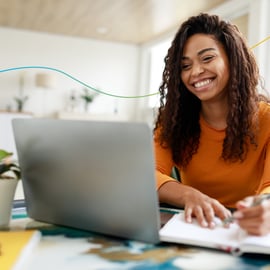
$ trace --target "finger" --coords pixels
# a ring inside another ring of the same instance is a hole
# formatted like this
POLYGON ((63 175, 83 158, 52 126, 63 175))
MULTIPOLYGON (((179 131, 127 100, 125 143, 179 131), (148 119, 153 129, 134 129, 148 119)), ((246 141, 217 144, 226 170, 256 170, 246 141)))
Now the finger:
POLYGON ((231 211, 226 208, 221 204, 217 201, 216 200, 213 204, 214 211, 216 216, 220 218, 222 220, 226 219, 232 216, 232 215, 231 211))
POLYGON ((251 196, 247 197, 242 200, 237 202, 236 204, 236 208, 239 209, 243 209, 251 206, 254 201, 255 197, 254 196, 251 196))
POLYGON ((215 214, 214 210, 211 205, 207 206, 206 206, 204 210, 204 213, 207 224, 208 222, 208 227, 210 228, 214 228, 216 225, 214 220, 215 216, 215 214))
POLYGON ((193 211, 192 208, 188 207, 185 207, 185 218, 186 222, 191 223, 192 223, 192 215, 193 211))
POLYGON ((196 215, 197 222, 198 222, 200 226, 204 227, 208 227, 208 222, 206 221, 203 209, 199 206, 195 206, 197 207, 194 207, 194 212, 193 210, 195 217, 196 215))
POLYGON ((247 220, 241 220, 237 221, 238 225, 243 229, 249 234, 256 235, 261 235, 266 234, 269 230, 270 229, 266 227, 268 226, 263 225, 259 220, 260 219, 251 219, 247 220))
POLYGON ((245 198, 241 201, 244 203, 248 205, 251 205, 256 197, 257 196, 249 196, 245 198))
POLYGON ((255 218, 263 215, 264 210, 263 205, 257 205, 259 206, 250 207, 238 210, 232 215, 237 219, 246 219, 246 220, 255 218))

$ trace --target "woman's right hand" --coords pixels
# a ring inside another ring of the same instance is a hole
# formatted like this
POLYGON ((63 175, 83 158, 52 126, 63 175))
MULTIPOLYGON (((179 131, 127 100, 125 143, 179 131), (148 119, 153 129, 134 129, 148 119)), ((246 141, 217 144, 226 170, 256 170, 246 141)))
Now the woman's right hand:
POLYGON ((256 204, 256 200, 262 196, 267 196, 265 195, 258 196, 251 196, 244 199, 236 203, 237 212, 236 210, 233 215, 237 222, 239 226, 249 234, 258 235, 265 235, 270 233, 270 202, 269 198, 265 199, 258 204, 256 204), (255 205, 253 205, 254 203, 255 201, 255 205))
POLYGON ((214 199, 191 187, 180 183, 175 181, 170 181, 161 186, 159 190, 159 197, 160 201, 179 207, 184 207, 185 211, 185 219, 187 223, 192 223, 193 218, 196 218, 198 223, 203 227, 214 228, 216 224, 215 225, 214 216, 218 217, 222 220, 231 216, 231 212, 215 199, 214 199))

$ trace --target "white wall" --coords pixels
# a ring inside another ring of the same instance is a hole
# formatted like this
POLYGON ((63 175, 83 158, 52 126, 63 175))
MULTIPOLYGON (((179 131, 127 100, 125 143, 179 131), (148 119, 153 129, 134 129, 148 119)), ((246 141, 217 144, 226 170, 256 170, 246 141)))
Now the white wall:
MULTIPOLYGON (((270 18, 269 14, 270 8, 270 0, 257 0, 250 2, 249 10, 250 14, 249 23, 249 40, 252 45, 256 44, 270 37, 270 18)), ((270 93, 270 75, 269 77, 270 71, 270 39, 264 42, 260 45, 253 49, 258 62, 260 69, 260 73, 264 81, 266 90, 270 93)))
MULTIPOLYGON (((23 66, 47 66, 61 70, 88 84, 111 94, 130 96, 137 95, 138 81, 139 48, 135 45, 116 43, 46 34, 4 28, 0 28, 0 34, 1 38, 0 47, 1 70, 8 68, 23 66)), ((81 90, 83 86, 60 73, 46 70, 36 69, 28 69, 24 71, 25 82, 24 93, 30 97, 25 106, 25 110, 32 112, 36 115, 52 115, 59 111, 66 111, 70 94, 72 89, 81 90), (52 89, 43 90, 42 88, 37 88, 35 84, 35 73, 45 72, 54 76, 56 83, 52 89)), ((92 113, 113 113, 117 106, 118 113, 127 116, 132 120, 134 117, 135 112, 136 99, 121 99, 102 95, 98 95, 91 107, 92 113)), ((0 73, 0 110, 5 110, 10 105, 12 110, 16 109, 15 102, 13 98, 18 95, 19 87, 19 78, 22 71, 11 71, 9 72, 0 73)), ((77 109, 82 111, 82 104, 79 104, 77 109)))
MULTIPOLYGON (((140 50, 138 46, 127 44, 115 43, 53 35, 3 28, 0 28, 0 34, 1 38, 0 47, 0 70, 16 67, 25 66, 47 66, 61 70, 86 83, 110 94, 129 96, 135 96, 139 94, 138 89, 139 54, 140 50)), ((38 116, 54 116, 57 112, 67 110, 69 97, 72 89, 82 90, 83 86, 60 73, 48 70, 36 69, 25 69, 23 73, 25 80, 24 93, 29 96, 29 100, 26 102, 25 111, 31 112, 38 116), (53 88, 45 90, 36 87, 35 82, 35 74, 45 72, 54 76, 56 83, 53 88)), ((136 104, 139 99, 122 99, 99 95, 91 105, 90 110, 93 114, 99 114, 112 115, 117 108, 120 118, 126 118, 130 120, 135 120, 136 114, 136 104)), ((13 98, 18 95, 19 87, 19 79, 23 71, 21 70, 6 72, 0 72, 0 111, 5 111, 8 106, 15 111, 15 103, 13 98)), ((20 181, 14 198, 19 199, 23 198, 23 193, 20 181)), ((9 142, 6 142, 4 137, 0 135, 0 148, 4 147, 9 148, 9 142)), ((6 128, 3 128, 0 134, 10 131, 6 128)), ((77 109, 81 110, 82 106, 79 104, 77 109)), ((5 124, 5 120, 1 123, 5 124)))
MULTIPOLYGON (((265 39, 270 36, 270 18, 269 14, 270 6, 270 0, 230 0, 217 8, 212 10, 212 12, 216 13, 227 19, 232 20, 243 15, 248 15, 248 33, 247 37, 251 48, 265 39)), ((253 50, 260 70, 260 74, 264 82, 264 86, 266 90, 270 94, 270 78, 269 74, 270 70, 270 57, 269 53, 270 47, 270 40, 267 40, 259 45, 255 48, 253 50)))

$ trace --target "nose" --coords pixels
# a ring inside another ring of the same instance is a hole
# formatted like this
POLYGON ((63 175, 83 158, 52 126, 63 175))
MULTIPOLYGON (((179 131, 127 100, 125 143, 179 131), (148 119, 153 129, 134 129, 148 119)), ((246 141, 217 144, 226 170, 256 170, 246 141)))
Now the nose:
POLYGON ((191 73, 192 76, 197 76, 204 72, 204 70, 203 66, 199 63, 193 63, 191 73))

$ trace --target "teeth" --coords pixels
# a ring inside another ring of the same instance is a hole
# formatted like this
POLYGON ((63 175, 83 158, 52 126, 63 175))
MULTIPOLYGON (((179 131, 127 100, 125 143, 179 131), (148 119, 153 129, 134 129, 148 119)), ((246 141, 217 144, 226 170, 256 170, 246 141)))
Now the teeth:
POLYGON ((208 79, 207 80, 198 82, 194 84, 194 87, 197 88, 204 86, 210 83, 211 83, 212 80, 208 79))

